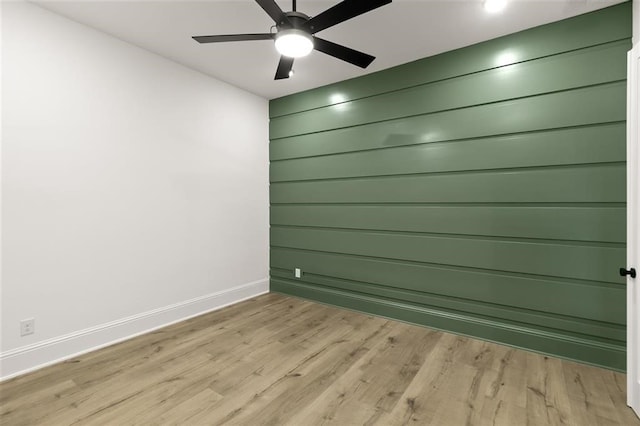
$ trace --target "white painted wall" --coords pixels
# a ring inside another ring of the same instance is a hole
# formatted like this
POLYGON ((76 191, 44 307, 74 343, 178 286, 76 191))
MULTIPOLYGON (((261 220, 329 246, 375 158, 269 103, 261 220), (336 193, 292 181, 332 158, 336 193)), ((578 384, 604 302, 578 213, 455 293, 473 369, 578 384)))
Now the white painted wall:
POLYGON ((28 3, 10 2, 2 4, 2 338, 0 360, 4 379, 25 370, 248 297, 268 290, 268 101, 28 3), (35 335, 19 337, 19 320, 35 317, 35 335))

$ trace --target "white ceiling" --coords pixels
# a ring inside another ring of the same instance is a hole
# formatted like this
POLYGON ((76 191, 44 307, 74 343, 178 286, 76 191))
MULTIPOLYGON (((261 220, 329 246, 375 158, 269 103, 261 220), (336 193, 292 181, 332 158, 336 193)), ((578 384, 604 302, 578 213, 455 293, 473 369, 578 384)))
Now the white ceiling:
MULTIPOLYGON (((489 14, 484 11, 481 0, 395 0, 390 4, 318 33, 323 38, 373 55, 378 58, 365 70, 317 52, 294 62, 294 78, 273 81, 279 57, 272 41, 258 41, 200 44, 191 39, 191 35, 199 35, 268 32, 273 23, 265 12, 252 0, 214 0, 196 1, 174 0, 148 1, 95 1, 89 0, 67 1, 40 0, 35 2, 43 7, 204 73, 269 99, 355 77, 475 43, 616 4, 623 0, 511 0, 503 13, 489 14)), ((297 0, 298 10, 312 16, 336 4, 338 0, 297 0)), ((291 0, 276 0, 284 11, 291 10, 291 0)))

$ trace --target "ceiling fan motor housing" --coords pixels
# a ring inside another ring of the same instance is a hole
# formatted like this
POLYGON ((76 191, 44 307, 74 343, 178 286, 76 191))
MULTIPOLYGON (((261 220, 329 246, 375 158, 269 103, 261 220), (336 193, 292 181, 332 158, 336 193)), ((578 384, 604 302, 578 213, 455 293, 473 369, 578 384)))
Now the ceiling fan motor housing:
POLYGON ((289 22, 283 21, 278 23, 277 27, 278 31, 285 29, 299 29, 308 32, 304 27, 305 23, 310 20, 309 16, 303 13, 295 11, 291 11, 283 14, 288 18, 289 22))

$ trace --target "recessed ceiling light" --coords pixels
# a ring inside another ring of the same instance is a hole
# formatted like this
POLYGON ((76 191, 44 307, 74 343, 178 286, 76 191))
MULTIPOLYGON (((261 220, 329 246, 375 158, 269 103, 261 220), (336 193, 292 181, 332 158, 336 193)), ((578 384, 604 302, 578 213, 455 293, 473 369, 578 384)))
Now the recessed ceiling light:
POLYGON ((487 12, 492 13, 500 12, 501 11, 506 7, 507 1, 505 0, 485 0, 484 3, 484 8, 487 12))

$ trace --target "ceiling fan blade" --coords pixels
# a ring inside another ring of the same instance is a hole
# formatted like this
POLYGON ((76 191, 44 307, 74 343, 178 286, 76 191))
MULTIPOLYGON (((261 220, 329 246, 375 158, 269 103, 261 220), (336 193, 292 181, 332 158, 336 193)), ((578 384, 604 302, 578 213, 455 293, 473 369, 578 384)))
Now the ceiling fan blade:
POLYGON ((291 75, 289 75, 293 65, 294 58, 289 57, 281 56, 275 76, 275 80, 286 79, 291 75))
POLYGON ((276 24, 281 25, 287 24, 287 25, 291 26, 291 23, 288 18, 282 10, 277 4, 274 0, 255 0, 269 16, 273 19, 276 24))
POLYGON ((200 43, 228 42, 237 41, 262 40, 269 40, 273 39, 273 35, 268 33, 263 33, 261 34, 244 34, 222 35, 192 36, 193 39, 200 43))
POLYGON ((350 19, 392 2, 392 0, 345 0, 319 14, 312 18, 304 24, 304 28, 313 34, 350 19))
POLYGON ((314 37, 314 48, 321 52, 365 69, 375 58, 375 57, 341 45, 316 37, 314 37))

